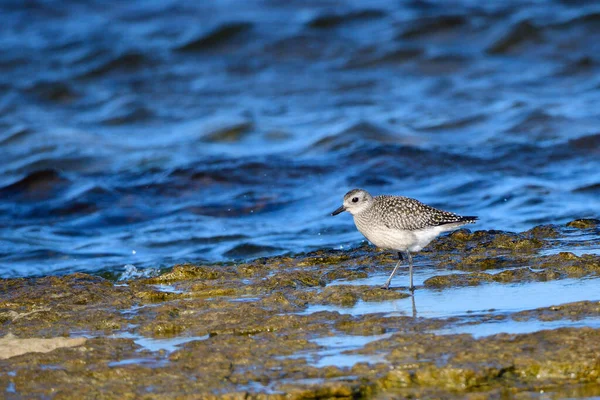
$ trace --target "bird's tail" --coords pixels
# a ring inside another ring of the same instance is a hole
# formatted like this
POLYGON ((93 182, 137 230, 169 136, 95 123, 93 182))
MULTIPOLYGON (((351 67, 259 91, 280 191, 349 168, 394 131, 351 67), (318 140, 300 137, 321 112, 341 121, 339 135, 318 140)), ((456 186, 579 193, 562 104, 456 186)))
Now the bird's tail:
POLYGON ((463 216, 460 218, 460 222, 467 223, 475 223, 479 218, 476 216, 463 216))

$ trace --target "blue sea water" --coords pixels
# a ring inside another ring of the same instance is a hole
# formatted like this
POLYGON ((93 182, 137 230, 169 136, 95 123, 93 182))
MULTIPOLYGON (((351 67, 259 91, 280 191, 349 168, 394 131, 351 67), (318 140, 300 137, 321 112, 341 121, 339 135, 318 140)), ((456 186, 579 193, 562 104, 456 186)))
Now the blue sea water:
POLYGON ((29 276, 75 272, 122 271, 126 264, 139 268, 169 266, 176 263, 233 260, 316 249, 354 246, 362 240, 348 215, 329 217, 347 190, 360 186, 374 193, 402 194, 448 210, 481 217, 476 229, 524 230, 538 224, 562 223, 575 218, 598 217, 600 183, 600 5, 591 1, 378 1, 222 0, 195 2, 172 1, 17 0, 0 3, 0 277, 29 276))

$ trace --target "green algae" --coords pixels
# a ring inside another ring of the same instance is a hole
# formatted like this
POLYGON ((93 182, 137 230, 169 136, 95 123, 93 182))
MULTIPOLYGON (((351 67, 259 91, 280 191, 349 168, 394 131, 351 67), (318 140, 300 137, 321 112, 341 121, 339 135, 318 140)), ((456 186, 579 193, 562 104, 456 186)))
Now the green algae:
POLYGON ((566 226, 579 229, 589 229, 598 227, 600 224, 600 220, 598 219, 578 219, 576 220, 570 221, 566 226))
MULTIPOLYGON (((452 274, 440 276, 435 276, 426 280, 423 284, 427 287, 440 288, 458 286, 473 286, 491 282, 506 283, 544 281, 571 278, 580 278, 590 276, 598 276, 600 272, 600 256, 594 255, 583 255, 579 257, 572 253, 562 252, 556 255, 542 256, 530 261, 530 266, 524 266, 520 268, 506 269, 494 274, 483 272, 473 272, 466 274, 452 274)), ((490 264, 483 260, 481 268, 474 267, 472 260, 467 260, 469 267, 456 268, 461 270, 470 269, 483 270, 490 269, 490 264)), ((503 262, 504 266, 514 265, 503 262)))
POLYGON ((356 304, 359 300, 368 301, 380 301, 398 299, 409 297, 408 294, 392 290, 385 290, 378 287, 373 287, 362 285, 334 285, 325 287, 323 290, 315 292, 305 292, 297 293, 297 297, 303 300, 308 304, 336 305, 346 307, 350 307, 356 304))
POLYGON ((552 321, 565 319, 574 320, 579 320, 591 317, 600 317, 600 301, 582 301, 580 302, 570 303, 532 310, 527 310, 515 313, 512 315, 512 319, 519 321, 525 321, 533 319, 544 321, 552 321))
MULTIPOLYGON (((443 335, 432 333, 459 322, 456 318, 420 318, 376 313, 377 303, 409 297, 408 293, 366 285, 338 285, 331 282, 364 279, 396 263, 396 254, 364 246, 345 252, 326 250, 301 255, 257 259, 235 265, 178 265, 156 277, 129 281, 127 285, 118 286, 104 279, 83 274, 33 279, 0 279, 0 336, 10 333, 22 338, 90 337, 79 347, 57 349, 47 353, 31 352, 0 361, 0 387, 13 385, 19 397, 88 398, 109 398, 118 392, 120 398, 253 398, 260 399, 355 398, 526 398, 539 396, 540 391, 577 396, 600 393, 600 330, 588 328, 564 328, 518 335, 500 334, 477 339, 469 335, 443 335), (350 367, 332 366, 316 367, 314 362, 328 352, 314 340, 339 335, 354 337, 386 335, 355 350, 344 350, 345 355, 373 356, 372 362, 359 362, 350 367), (332 311, 305 313, 310 305, 351 307, 361 302, 373 304, 374 314, 350 315, 332 311), (152 340, 192 338, 172 351, 146 348, 136 337, 152 340), (159 289, 158 284, 169 284, 169 291, 159 289)), ((519 234, 491 231, 459 230, 436 241, 418 256, 437 266, 457 269, 460 273, 434 276, 426 280, 424 286, 442 289, 490 283, 520 283, 599 276, 600 259, 596 254, 578 255, 569 252, 543 253, 565 237, 564 227, 546 225, 519 234)), ((478 324, 502 319, 550 321, 600 317, 600 302, 586 301, 518 312, 460 317, 460 324, 478 324)))
POLYGON ((198 266, 190 264, 175 265, 172 270, 159 276, 146 279, 143 282, 147 284, 152 284, 169 283, 194 279, 214 280, 227 276, 227 272, 220 269, 203 266, 198 266))
POLYGON ((262 283, 267 290, 273 290, 287 288, 295 289, 300 288, 304 288, 320 286, 325 286, 326 282, 322 277, 322 271, 301 271, 293 271, 283 274, 284 273, 279 273, 266 279, 262 283))
POLYGON ((324 250, 320 250, 315 252, 309 253, 295 264, 298 266, 304 266, 327 265, 335 265, 351 260, 351 256, 345 252, 337 251, 329 250, 331 251, 324 250))
POLYGON ((561 236, 561 234, 558 226, 554 225, 541 225, 533 228, 527 231, 523 232, 523 236, 538 239, 544 239, 557 238, 561 236))
POLYGON ((364 266, 353 268, 343 266, 330 271, 329 271, 323 275, 323 278, 330 282, 336 280, 343 280, 348 281, 367 278, 369 274, 368 272, 368 268, 364 266))

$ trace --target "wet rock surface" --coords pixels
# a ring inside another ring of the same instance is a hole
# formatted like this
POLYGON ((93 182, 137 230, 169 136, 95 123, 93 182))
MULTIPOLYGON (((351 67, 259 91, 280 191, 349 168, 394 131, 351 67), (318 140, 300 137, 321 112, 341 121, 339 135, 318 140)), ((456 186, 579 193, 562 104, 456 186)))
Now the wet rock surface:
POLYGON ((406 288, 406 274, 401 270, 390 291, 379 288, 395 264, 394 255, 365 245, 350 251, 320 251, 306 254, 259 259, 240 264, 178 265, 160 275, 117 283, 99 277, 82 274, 54 277, 0 280, 0 344, 55 343, 51 348, 32 347, 22 352, 0 356, 0 388, 6 397, 107 398, 118 392, 122 398, 396 398, 400 397, 475 398, 539 398, 541 392, 553 397, 580 397, 600 395, 600 285, 597 225, 573 220, 568 226, 540 226, 523 233, 461 230, 441 238, 415 257, 417 290, 412 298, 406 288))

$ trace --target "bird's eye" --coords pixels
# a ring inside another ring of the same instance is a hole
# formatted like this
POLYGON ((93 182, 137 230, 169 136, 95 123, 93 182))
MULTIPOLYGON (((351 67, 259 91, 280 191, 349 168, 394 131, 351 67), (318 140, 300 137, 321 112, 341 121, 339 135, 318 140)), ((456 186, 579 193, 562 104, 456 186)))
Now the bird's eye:
POLYGON ((352 200, 353 203, 355 203, 359 201, 359 198, 358 197, 354 197, 352 200))

